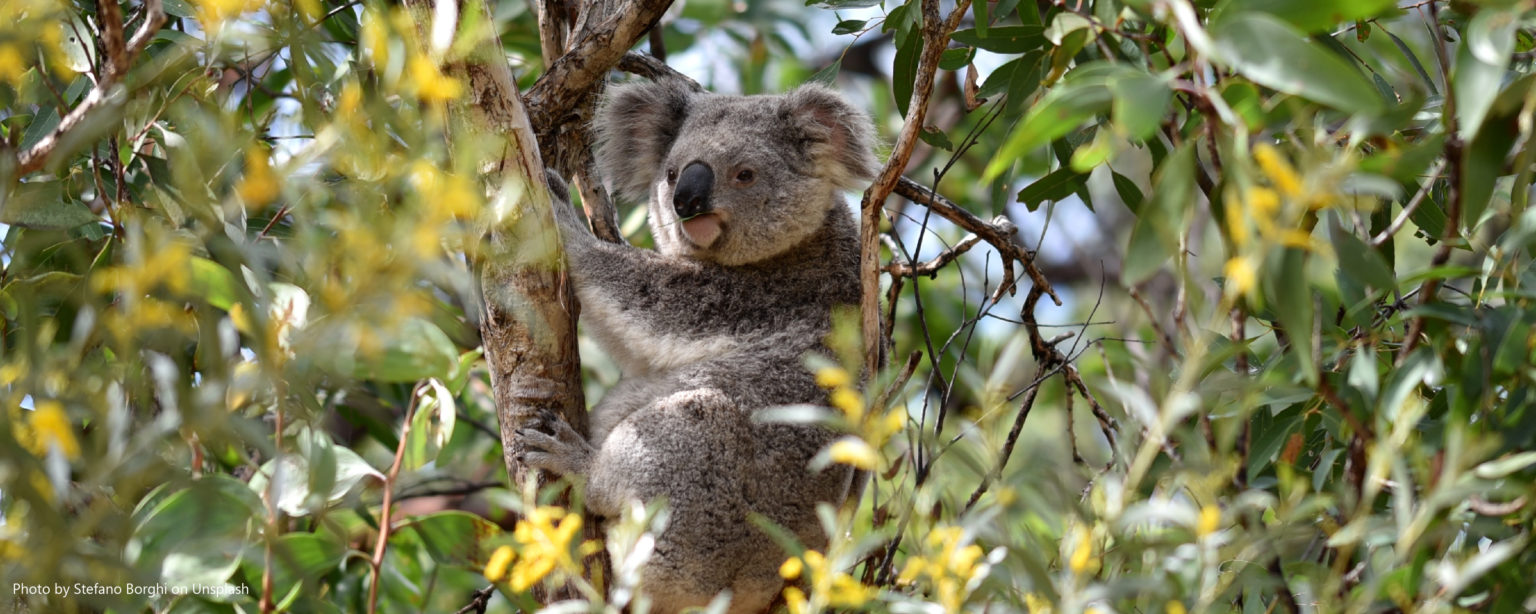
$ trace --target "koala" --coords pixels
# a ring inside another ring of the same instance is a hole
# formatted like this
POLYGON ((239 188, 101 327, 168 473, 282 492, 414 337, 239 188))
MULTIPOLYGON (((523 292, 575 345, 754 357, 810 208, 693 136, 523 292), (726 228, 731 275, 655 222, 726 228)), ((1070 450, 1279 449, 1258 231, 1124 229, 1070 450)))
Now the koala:
MULTIPOLYGON (((599 241, 567 202, 555 206, 584 329, 618 362, 623 377, 592 410, 590 433, 578 433, 557 416, 544 416, 522 431, 523 462, 558 475, 583 476, 588 512, 613 519, 632 501, 666 500, 672 515, 641 578, 659 613, 704 605, 729 590, 731 612, 760 612, 769 607, 784 584, 776 570, 788 555, 748 519, 755 512, 791 531, 810 548, 824 548, 826 539, 814 510, 821 501, 841 506, 864 478, 843 464, 812 472, 808 463, 837 435, 819 426, 755 421, 753 415, 773 406, 828 403, 802 362, 807 353, 831 354, 826 344, 834 309, 860 303, 858 226, 840 191, 858 187, 876 173, 871 120, 834 91, 814 84, 774 96, 729 96, 696 92, 680 81, 617 86, 595 113, 599 166, 618 195, 647 200, 655 251, 599 241)), ((552 191, 564 195, 557 177, 552 191)))

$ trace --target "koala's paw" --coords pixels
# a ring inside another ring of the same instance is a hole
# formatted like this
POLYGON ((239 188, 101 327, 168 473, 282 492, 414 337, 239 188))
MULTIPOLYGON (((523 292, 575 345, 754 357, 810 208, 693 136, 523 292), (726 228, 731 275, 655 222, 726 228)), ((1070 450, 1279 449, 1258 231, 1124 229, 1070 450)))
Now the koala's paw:
POLYGON ((517 431, 521 450, 518 459, 529 466, 552 472, 558 475, 584 475, 594 451, 584 436, 575 430, 558 414, 545 410, 517 431))

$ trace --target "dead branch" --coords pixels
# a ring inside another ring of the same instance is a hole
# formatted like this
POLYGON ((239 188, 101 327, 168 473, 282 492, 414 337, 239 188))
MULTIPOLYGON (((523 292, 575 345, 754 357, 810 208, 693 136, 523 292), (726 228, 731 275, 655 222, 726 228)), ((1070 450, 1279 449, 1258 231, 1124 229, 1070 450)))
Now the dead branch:
POLYGON ((622 57, 617 65, 619 70, 655 81, 662 79, 673 79, 685 82, 696 92, 703 92, 704 88, 693 79, 677 71, 658 59, 650 55, 638 52, 628 52, 622 57))
MULTIPOLYGON (((927 187, 903 176, 895 185, 895 193, 915 203, 923 205, 942 217, 984 240, 1001 254, 1007 262, 1016 261, 1021 263, 1034 285, 1041 288, 1046 295, 1051 297, 1055 305, 1063 305, 1061 300, 1034 261, 1034 255, 1014 241, 1015 227, 1004 217, 988 223, 927 187)), ((1004 266, 1003 280, 994 296, 1000 297, 1003 292, 1014 293, 1014 275, 1011 266, 1004 266)))
POLYGON ((938 270, 957 259, 981 241, 976 234, 969 234, 954 246, 946 250, 931 260, 908 265, 894 260, 886 265, 881 269, 891 276, 911 277, 922 275, 932 278, 936 277, 938 270))
POLYGON ((63 117, 55 128, 31 147, 18 155, 16 173, 20 176, 42 169, 62 141, 101 108, 109 103, 120 104, 125 94, 117 88, 129 67, 167 20, 160 0, 146 0, 144 21, 125 47, 121 46, 122 28, 120 11, 113 0, 102 0, 103 11, 111 13, 117 17, 103 15, 103 36, 111 61, 86 97, 63 117))

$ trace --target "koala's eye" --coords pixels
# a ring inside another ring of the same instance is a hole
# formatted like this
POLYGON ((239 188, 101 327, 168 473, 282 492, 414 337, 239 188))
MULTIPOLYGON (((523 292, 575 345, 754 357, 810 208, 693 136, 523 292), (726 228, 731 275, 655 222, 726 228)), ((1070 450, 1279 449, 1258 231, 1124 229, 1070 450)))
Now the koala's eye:
POLYGON ((751 184, 755 179, 755 172, 749 169, 743 169, 737 173, 735 178, 738 183, 743 184, 751 184))
POLYGON ((667 184, 675 184, 678 178, 678 173, 676 169, 668 169, 666 176, 667 184))

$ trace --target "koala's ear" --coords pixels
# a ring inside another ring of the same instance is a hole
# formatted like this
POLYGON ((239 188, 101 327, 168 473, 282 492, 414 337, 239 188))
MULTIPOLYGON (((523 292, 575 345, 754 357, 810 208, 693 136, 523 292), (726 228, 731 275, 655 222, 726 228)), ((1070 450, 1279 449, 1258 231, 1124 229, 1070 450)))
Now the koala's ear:
POLYGON ((689 84, 681 80, 665 80, 616 86, 609 91, 595 114, 595 125, 598 147, 598 161, 604 177, 614 191, 639 202, 647 201, 650 187, 686 116, 695 93, 689 84))
POLYGON ((780 115, 789 122, 793 135, 798 138, 811 160, 828 172, 833 183, 845 189, 863 189, 862 183, 873 178, 878 171, 879 165, 872 151, 874 143, 873 126, 867 114, 852 105, 839 93, 820 85, 810 83, 785 95, 781 102, 780 115))

